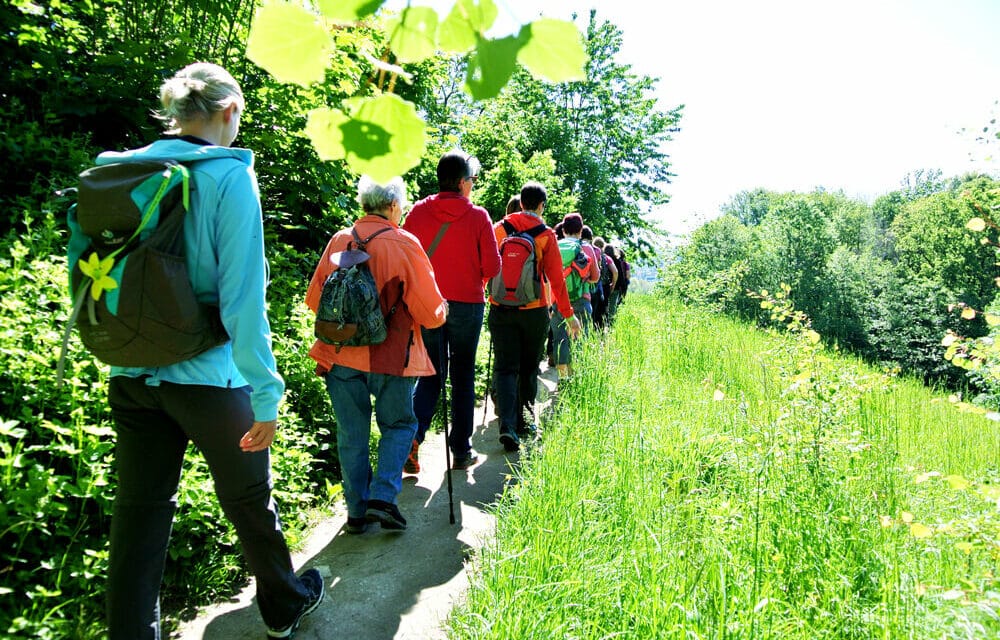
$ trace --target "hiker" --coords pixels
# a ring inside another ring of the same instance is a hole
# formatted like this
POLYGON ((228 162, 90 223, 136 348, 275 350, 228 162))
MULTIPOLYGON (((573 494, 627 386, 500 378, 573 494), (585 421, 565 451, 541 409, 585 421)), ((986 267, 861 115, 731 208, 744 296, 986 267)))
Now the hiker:
POLYGON ((621 271, 619 280, 616 286, 620 290, 619 302, 619 306, 621 305, 628 291, 631 279, 631 266, 626 257, 624 250, 619 249, 619 253, 621 265, 621 271))
POLYGON ((420 473, 418 450, 431 423, 445 379, 451 377, 451 429, 448 435, 452 469, 466 469, 477 462, 478 456, 471 446, 475 405, 475 360, 483 324, 485 301, 483 283, 499 271, 500 259, 490 217, 484 208, 472 204, 470 197, 480 166, 478 160, 460 151, 453 151, 441 156, 437 168, 439 192, 416 203, 407 216, 403 228, 416 236, 430 258, 438 287, 448 303, 448 317, 443 327, 422 329, 424 343, 437 374, 421 377, 417 383, 413 402, 418 425, 403 471, 412 474, 420 473))
POLYGON ((624 275, 624 271, 623 264, 620 257, 621 253, 620 249, 611 244, 607 244, 604 248, 604 252, 612 261, 618 274, 618 277, 611 289, 606 316, 608 326, 614 323, 615 318, 622 294, 622 287, 624 275))
MULTIPOLYGON (((494 383, 499 421, 500 442, 508 452, 517 451, 521 437, 534 433, 534 403, 537 393, 538 369, 549 323, 548 308, 554 296, 557 312, 567 320, 569 335, 576 337, 581 331, 580 319, 576 318, 566 292, 566 285, 562 273, 562 262, 554 232, 545 225, 542 217, 547 197, 545 187, 535 181, 523 185, 520 195, 521 211, 507 215, 493 227, 501 250, 518 232, 533 236, 532 250, 534 255, 532 267, 536 266, 542 281, 547 279, 551 287, 550 293, 546 293, 541 282, 536 283, 540 290, 526 300, 506 300, 494 284, 502 276, 517 275, 505 273, 507 254, 501 252, 501 275, 490 283, 490 307, 488 323, 494 341, 494 383)), ((509 292, 512 283, 505 282, 509 292)))
POLYGON ((230 147, 236 137, 245 103, 240 86, 226 70, 214 64, 192 63, 161 84, 159 117, 171 127, 167 135, 147 146, 123 152, 102 152, 97 164, 170 159, 186 164, 192 177, 191 212, 185 219, 186 260, 193 288, 199 300, 216 304, 230 340, 178 363, 146 368, 112 367, 108 393, 116 437, 115 462, 117 485, 111 524, 107 608, 109 638, 130 639, 160 638, 159 595, 184 455, 190 440, 205 456, 223 512, 235 528, 250 571, 257 580, 257 604, 269 637, 290 637, 304 617, 318 606, 324 595, 324 582, 315 568, 296 578, 273 498, 269 448, 275 434, 284 384, 276 370, 265 303, 267 275, 264 257, 262 213, 251 150, 230 147))
POLYGON ((382 186, 363 176, 358 184, 358 199, 364 214, 354 225, 333 235, 322 255, 307 290, 306 305, 316 313, 325 281, 336 265, 330 260, 356 243, 355 234, 365 242, 365 251, 371 256, 367 263, 378 289, 382 311, 386 318, 387 337, 381 343, 368 346, 337 346, 317 339, 308 355, 317 362, 317 373, 324 378, 337 423, 337 445, 348 515, 345 531, 351 534, 364 533, 368 522, 377 522, 386 530, 405 530, 406 522, 395 503, 402 486, 402 470, 417 428, 412 396, 417 377, 435 374, 422 338, 421 327, 440 327, 446 320, 447 304, 437 288, 430 262, 416 237, 398 227, 406 200, 405 186, 399 177, 382 186), (370 462, 371 395, 380 436, 377 468, 373 474, 370 462))
POLYGON ((505 215, 507 215, 521 211, 521 204, 519 195, 513 195, 509 199, 505 209, 505 215))
MULTIPOLYGON (((563 239, 558 241, 562 270, 568 297, 574 313, 574 317, 578 318, 586 335, 590 322, 590 301, 585 297, 586 291, 590 284, 598 282, 600 276, 598 265, 583 248, 581 240, 583 221, 580 213, 569 213, 562 219, 563 239)), ((553 337, 553 358, 561 381, 571 375, 571 357, 570 338, 566 322, 560 315, 557 308, 553 305, 550 316, 550 326, 553 337)))
MULTIPOLYGON (((594 236, 591 228, 587 225, 583 225, 580 236, 581 248, 591 260, 592 264, 596 266, 598 274, 597 280, 588 283, 584 290, 583 298, 586 302, 588 322, 593 325, 594 306, 603 298, 603 290, 601 286, 601 276, 604 270, 603 254, 593 246, 592 241, 594 236)), ((589 325, 585 323, 584 327, 585 335, 589 325)))
POLYGON ((606 244, 603 237, 594 237, 593 244, 604 264, 602 271, 601 280, 596 284, 603 292, 602 300, 594 304, 594 310, 593 319, 596 328, 603 329, 609 325, 607 313, 612 291, 618 278, 618 270, 611 258, 604 252, 606 244))

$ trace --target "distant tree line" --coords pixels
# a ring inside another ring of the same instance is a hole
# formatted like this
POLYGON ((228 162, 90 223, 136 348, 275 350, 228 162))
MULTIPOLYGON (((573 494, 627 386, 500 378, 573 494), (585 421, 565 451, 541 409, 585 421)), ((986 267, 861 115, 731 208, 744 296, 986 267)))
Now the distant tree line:
POLYGON ((981 312, 970 319, 961 318, 962 309, 987 310, 993 306, 997 291, 996 228, 976 233, 965 227, 969 221, 1000 204, 1000 181, 980 174, 944 179, 939 171, 921 171, 908 175, 899 189, 878 197, 872 204, 821 190, 808 193, 779 193, 758 189, 737 194, 722 209, 722 215, 694 231, 687 244, 678 249, 674 261, 663 270, 662 287, 688 301, 766 324, 770 313, 746 292, 776 291, 783 282, 789 285, 795 307, 806 313, 826 341, 870 360, 886 363, 930 382, 960 389, 970 383, 977 394, 992 395, 991 384, 972 373, 971 377, 944 359, 942 340, 948 330, 970 337, 983 336, 990 330, 981 312))

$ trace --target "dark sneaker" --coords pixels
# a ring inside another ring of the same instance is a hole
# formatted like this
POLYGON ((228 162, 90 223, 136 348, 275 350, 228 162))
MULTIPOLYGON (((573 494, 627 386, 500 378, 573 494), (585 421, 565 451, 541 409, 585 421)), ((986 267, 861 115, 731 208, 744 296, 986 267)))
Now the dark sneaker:
POLYGON ((457 454, 453 456, 452 461, 451 469, 456 470, 462 470, 467 469, 478 462, 478 454, 473 450, 471 450, 464 454, 457 454))
POLYGON ((404 463, 403 468, 404 473, 415 475, 420 472, 420 466, 418 456, 419 443, 413 439, 410 452, 407 459, 404 463))
POLYGON ((366 517, 369 522, 379 522, 382 529, 391 530, 406 530, 406 521, 395 504, 379 500, 369 500, 366 513, 366 517))
POLYGON ((268 628, 267 633, 268 638, 291 638, 300 625, 303 618, 315 610, 323 600, 325 593, 325 587, 322 577, 317 569, 310 569, 301 574, 300 579, 308 591, 309 595, 305 603, 289 625, 279 628, 268 628))
POLYGON ((355 535, 364 533, 367 527, 368 522, 366 517, 362 516, 360 517, 348 517, 344 530, 346 533, 355 535))
POLYGON ((515 432, 505 430, 500 433, 499 440, 507 452, 516 452, 519 448, 519 440, 515 432))

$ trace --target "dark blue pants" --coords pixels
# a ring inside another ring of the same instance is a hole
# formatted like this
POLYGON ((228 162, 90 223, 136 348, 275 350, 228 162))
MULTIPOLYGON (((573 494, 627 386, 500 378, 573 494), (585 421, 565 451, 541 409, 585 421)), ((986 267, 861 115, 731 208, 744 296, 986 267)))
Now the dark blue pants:
POLYGON ((475 403, 475 361, 484 315, 484 303, 448 302, 448 319, 442 327, 434 329, 422 329, 423 341, 437 374, 419 378, 414 395, 414 410, 418 424, 416 440, 422 443, 437 408, 441 390, 442 376, 450 377, 451 383, 449 447, 455 456, 466 455, 470 450, 473 431, 475 403))
POLYGON ((509 309, 491 305, 488 321, 494 344, 494 382, 498 415, 501 433, 511 433, 534 422, 534 402, 537 395, 538 369, 546 340, 549 323, 548 310, 544 308, 524 309, 509 309))
POLYGON ((159 639, 159 595, 184 455, 190 440, 204 456, 213 477, 216 495, 227 518, 233 523, 251 572, 257 577, 257 604, 266 625, 276 627, 287 625, 308 598, 307 590, 295 575, 272 495, 269 450, 247 454, 239 448, 239 440, 253 423, 249 387, 236 389, 164 383, 156 387, 146 385, 143 378, 112 377, 108 394, 117 436, 115 459, 118 481, 111 526, 107 610, 110 639, 159 639))

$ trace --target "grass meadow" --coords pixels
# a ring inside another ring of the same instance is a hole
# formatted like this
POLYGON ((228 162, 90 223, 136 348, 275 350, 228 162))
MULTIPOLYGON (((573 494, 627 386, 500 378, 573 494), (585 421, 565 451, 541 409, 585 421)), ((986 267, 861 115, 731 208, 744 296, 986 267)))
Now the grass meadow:
POLYGON ((499 499, 496 539, 473 559, 472 589, 450 618, 450 636, 457 639, 754 638, 999 638, 1000 634, 1000 434, 997 423, 955 409, 947 397, 822 347, 806 331, 770 333, 659 298, 640 295, 623 306, 613 333, 585 342, 575 357, 575 377, 559 391, 555 408, 543 423, 543 442, 523 458, 516 483, 499 499))

